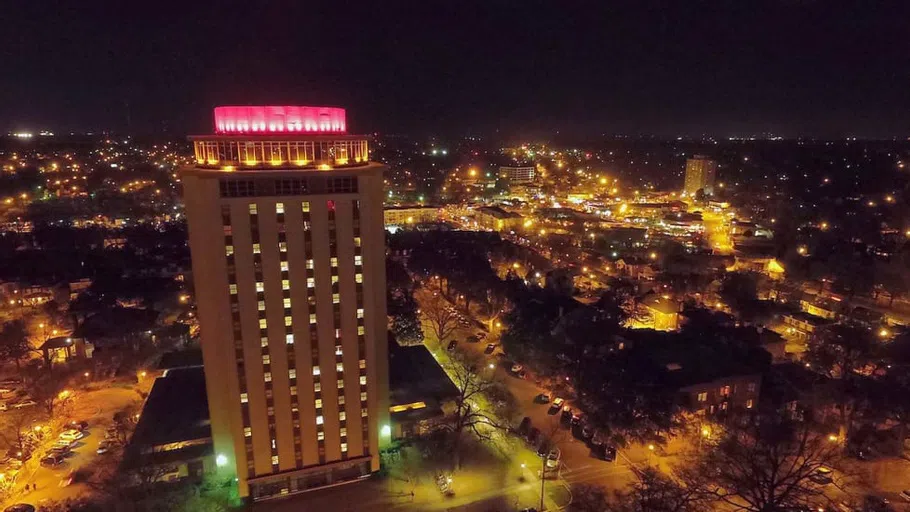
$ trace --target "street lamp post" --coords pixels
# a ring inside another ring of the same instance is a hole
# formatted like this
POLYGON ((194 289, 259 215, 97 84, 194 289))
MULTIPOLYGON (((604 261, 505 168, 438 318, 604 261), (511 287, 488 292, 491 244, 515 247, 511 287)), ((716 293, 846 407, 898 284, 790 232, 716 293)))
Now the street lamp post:
POLYGON ((542 466, 541 475, 541 484, 540 497, 539 510, 542 512, 545 510, 544 507, 545 479, 546 465, 546 457, 541 457, 542 466))

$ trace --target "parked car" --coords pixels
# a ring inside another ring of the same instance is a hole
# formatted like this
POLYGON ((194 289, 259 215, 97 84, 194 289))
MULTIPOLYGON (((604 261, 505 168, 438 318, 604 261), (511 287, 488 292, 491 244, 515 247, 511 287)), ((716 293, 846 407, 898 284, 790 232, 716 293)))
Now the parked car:
POLYGON ((457 340, 454 340, 450 341, 447 347, 448 352, 449 351, 453 351, 457 346, 457 340))
POLYGON ((64 431, 59 434, 59 439, 63 439, 73 441, 78 440, 84 437, 84 433, 82 431, 73 429, 69 429, 64 431))
POLYGON ((548 456, 550 452, 550 443, 546 440, 542 440, 538 446, 537 453, 539 457, 543 458, 548 456))
POLYGON ((563 427, 569 427, 571 423, 572 417, 572 412, 569 410, 562 410, 560 418, 560 422, 563 427))
POLYGON ((550 402, 550 395, 547 393, 541 393, 537 395, 536 395, 534 399, 534 402, 542 404, 546 404, 550 402))
POLYGON ((486 338, 486 333, 484 332, 480 332, 476 334, 476 337, 480 340, 482 340, 486 338))
POLYGON ((480 341, 480 339, 478 336, 474 335, 471 335, 466 338, 466 342, 472 343, 476 343, 480 341))
POLYGON ((547 456, 546 465, 547 468, 554 468, 558 467, 560 461, 561 453, 558 448, 554 447, 549 452, 547 456))
POLYGON ((13 405, 13 408, 18 409, 32 406, 36 405, 36 401, 29 399, 25 399, 13 405))
POLYGON ((520 364, 516 363, 511 366, 511 373, 516 374, 523 370, 523 366, 520 364))
POLYGON ((85 432, 88 428, 88 421, 80 421, 74 420, 68 423, 69 429, 76 430, 80 432, 85 432))
POLYGON ((486 347, 483 353, 488 355, 491 354, 495 351, 496 347, 496 345, 492 343, 491 343, 486 346, 486 347))
POLYGON ((65 462, 65 457, 61 454, 53 453, 49 453, 40 460, 40 464, 44 466, 55 467, 59 466, 65 462))
POLYGON ((817 484, 822 485, 827 485, 833 482, 832 469, 825 467, 819 467, 813 474, 809 476, 809 479, 817 484))
POLYGON ((70 451, 72 449, 74 442, 67 440, 58 440, 52 445, 51 449, 54 450, 70 451))
POLYGON ((910 490, 903 490, 902 492, 901 490, 900 496, 906 501, 910 502, 910 490))
POLYGON ((30 504, 22 503, 18 503, 5 508, 3 512, 36 512, 36 507, 30 504))
POLYGON ((893 512, 893 506, 892 508, 888 499, 880 496, 872 495, 867 495, 863 501, 863 510, 869 512, 893 512))
POLYGON ((562 408, 564 403, 564 399, 557 397, 553 401, 549 410, 548 409, 548 414, 553 415, 557 414, 562 408))
POLYGON ((597 458, 609 462, 613 462, 616 458, 616 448, 612 446, 602 443, 593 443, 591 449, 592 454, 597 458))
POLYGON ((9 410, 9 403, 4 401, 5 402, 0 402, 0 411, 5 411, 9 410))
POLYGON ((113 448, 114 444, 111 440, 102 440, 99 444, 96 450, 96 454, 104 454, 109 452, 113 448))
POLYGON ((582 415, 580 411, 573 411, 571 417, 570 422, 572 426, 578 425, 582 423, 582 415))

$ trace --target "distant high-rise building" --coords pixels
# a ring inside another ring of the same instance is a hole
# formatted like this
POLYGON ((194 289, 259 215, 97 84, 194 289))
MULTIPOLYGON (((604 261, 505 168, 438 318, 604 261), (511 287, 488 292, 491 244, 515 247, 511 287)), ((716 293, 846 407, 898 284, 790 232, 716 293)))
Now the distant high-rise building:
POLYGON ((368 137, 346 134, 345 111, 337 107, 219 107, 215 109, 216 135, 193 136, 196 164, 182 172, 216 466, 237 476, 240 496, 259 499, 302 491, 365 476, 380 469, 379 447, 389 439, 388 360, 383 213, 383 166, 368 160, 368 137))
POLYGON ((536 173, 535 167, 533 166, 501 166, 499 169, 500 173, 500 177, 505 179, 512 185, 530 184, 534 182, 536 173))
POLYGON ((714 187, 716 176, 717 162, 707 157, 699 155, 696 155, 692 158, 687 159, 684 187, 684 192, 690 195, 695 195, 698 190, 703 190, 705 195, 712 195, 714 191, 714 187))

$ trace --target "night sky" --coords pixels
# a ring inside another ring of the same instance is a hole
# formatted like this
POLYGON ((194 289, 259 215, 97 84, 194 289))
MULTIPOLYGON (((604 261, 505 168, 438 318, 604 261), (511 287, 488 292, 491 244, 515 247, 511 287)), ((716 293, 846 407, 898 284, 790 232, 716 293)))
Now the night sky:
POLYGON ((211 107, 220 104, 282 104, 346 106, 352 131, 414 134, 531 136, 560 131, 573 134, 741 135, 771 132, 786 135, 884 137, 910 135, 910 1, 835 2, 818 0, 610 2, 552 1, 347 1, 185 2, 5 1, 0 19, 0 131, 19 129, 69 131, 112 129, 140 133, 211 132, 211 107))

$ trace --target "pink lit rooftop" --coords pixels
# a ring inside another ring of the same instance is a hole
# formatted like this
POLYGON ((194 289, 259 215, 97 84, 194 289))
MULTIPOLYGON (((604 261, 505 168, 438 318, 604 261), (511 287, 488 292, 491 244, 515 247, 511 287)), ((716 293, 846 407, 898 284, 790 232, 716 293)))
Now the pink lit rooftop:
POLYGON ((303 106, 221 106, 214 109, 215 132, 219 134, 277 134, 281 133, 336 134, 346 134, 346 120, 344 108, 303 106))

